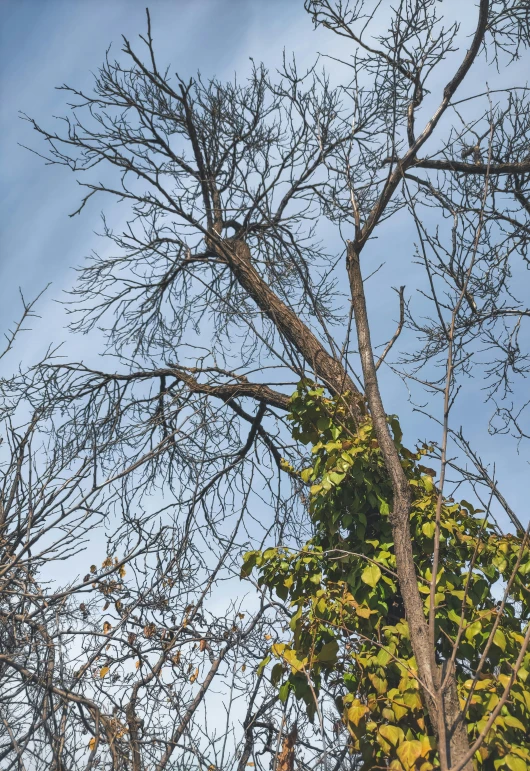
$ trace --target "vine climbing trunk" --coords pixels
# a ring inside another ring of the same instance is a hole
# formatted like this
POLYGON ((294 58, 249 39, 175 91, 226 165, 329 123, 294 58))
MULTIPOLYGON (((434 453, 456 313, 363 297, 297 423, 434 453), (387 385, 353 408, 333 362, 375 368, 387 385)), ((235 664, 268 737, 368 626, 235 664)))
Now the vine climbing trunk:
POLYGON ((392 485, 393 495, 393 509, 390 516, 393 535, 398 579, 410 633, 411 644, 417 664, 420 684, 426 707, 437 739, 442 771, 457 768, 461 771, 472 771, 473 765, 472 760, 461 764, 469 750, 469 745, 466 728, 460 711, 454 671, 444 676, 443 693, 441 668, 436 661, 435 651, 430 643, 429 629, 424 612, 423 602, 419 592, 413 553, 410 526, 411 491, 389 428, 379 388, 370 335, 365 295, 358 253, 353 242, 347 242, 347 266, 366 396, 375 432, 392 485))

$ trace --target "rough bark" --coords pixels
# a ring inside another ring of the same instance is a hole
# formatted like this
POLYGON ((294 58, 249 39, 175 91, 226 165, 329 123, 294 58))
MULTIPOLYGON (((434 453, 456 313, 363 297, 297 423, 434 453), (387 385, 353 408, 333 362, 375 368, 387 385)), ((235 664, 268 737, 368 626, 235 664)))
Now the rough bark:
POLYGON ((252 264, 249 247, 243 239, 223 241, 221 248, 223 256, 227 259, 237 280, 264 314, 273 322, 279 332, 295 349, 313 370, 316 376, 320 380, 334 393, 340 395, 349 392, 355 397, 352 401, 353 418, 358 419, 363 411, 363 403, 361 394, 340 362, 335 359, 297 315, 281 301, 259 274, 252 264))

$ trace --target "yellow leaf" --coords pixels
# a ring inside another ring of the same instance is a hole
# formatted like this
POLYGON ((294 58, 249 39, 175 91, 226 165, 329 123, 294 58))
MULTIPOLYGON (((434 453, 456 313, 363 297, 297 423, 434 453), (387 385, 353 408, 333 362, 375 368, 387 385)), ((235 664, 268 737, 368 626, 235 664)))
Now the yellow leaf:
POLYGON ((101 668, 99 674, 100 678, 104 678, 108 673, 109 671, 109 667, 107 666, 105 666, 101 668))
MULTIPOLYGON (((477 691, 488 689, 492 686, 493 680, 488 678, 484 678, 486 679, 479 680, 475 683, 474 690, 477 691)), ((465 681, 464 685, 467 689, 471 689, 474 681, 470 679, 465 681)))
POLYGON ((265 634, 265 640, 269 640, 271 639, 271 635, 269 634, 265 634))
MULTIPOLYGON (((408 713, 408 708, 400 701, 392 700, 392 710, 394 714, 396 722, 398 721, 408 713)), ((420 723, 420 719, 418 719, 418 723, 423 731, 424 727, 425 726, 420 723)))
POLYGON ((297 658, 295 651, 291 650, 286 650, 283 655, 283 657, 287 663, 291 666, 293 672, 299 672, 304 671, 304 664, 307 660, 306 658, 302 661, 297 658))
POLYGON ((308 483, 310 479, 313 472, 313 467, 309 467, 302 470, 301 475, 302 480, 306 483, 308 483))
POLYGON ((119 574, 122 579, 126 574, 126 570, 124 566, 122 564, 119 569, 119 574))
POLYGON ((512 754, 508 754, 504 759, 506 766, 512 771, 527 771, 528 767, 524 760, 512 754))
POLYGON ((280 468, 288 473, 292 473, 290 474, 296 473, 294 468, 285 458, 281 458, 280 461, 280 468))
POLYGON ((363 704, 356 698, 347 711, 347 717, 348 721, 352 723, 356 726, 358 726, 361 719, 369 710, 367 706, 363 704))
POLYGON ((521 721, 517 718, 511 715, 507 715, 505 718, 505 724, 513 728, 516 728, 524 732, 525 730, 524 726, 521 721))
POLYGON ((417 759, 423 755, 423 750, 421 742, 416 740, 404 741, 397 749, 398 756, 405 769, 413 769, 417 759))
POLYGON ((141 665, 141 661, 139 660, 137 660, 135 665, 136 669, 139 669, 141 665))
POLYGON ((93 751, 96 745, 96 738, 94 737, 92 738, 91 738, 88 744, 89 750, 92 751, 93 751))
POLYGON ((408 690, 403 693, 403 701, 408 708, 415 709, 420 709, 422 705, 420 696, 416 691, 408 690))
POLYGON ((197 679, 199 672, 198 668, 197 667, 192 675, 191 674, 190 681, 192 683, 194 683, 197 679))
POLYGON ((370 608, 366 607, 363 603, 363 605, 357 607, 356 610, 357 615, 361 617, 362 618, 369 618, 373 611, 370 608))
POLYGON ((422 746, 422 750, 421 757, 427 757, 431 751, 436 748, 436 742, 433 736, 423 736, 420 741, 422 746))
POLYGON ((404 733, 402 729, 397 726, 391 725, 383 725, 379 727, 379 732, 383 738, 387 740, 391 745, 396 746, 404 737, 404 733))

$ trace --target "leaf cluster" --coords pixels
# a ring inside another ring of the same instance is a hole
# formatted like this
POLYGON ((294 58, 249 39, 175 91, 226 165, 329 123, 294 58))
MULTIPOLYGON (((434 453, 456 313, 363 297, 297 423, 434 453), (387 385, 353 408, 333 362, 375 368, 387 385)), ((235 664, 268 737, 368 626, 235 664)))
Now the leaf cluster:
MULTIPOLYGON (((304 702, 311 719, 318 710, 319 693, 324 689, 331 693, 348 733, 351 749, 362 756, 364 770, 388 765, 396 771, 418 768, 427 771, 438 765, 435 737, 422 698, 397 578, 391 526, 392 492, 369 416, 357 427, 348 416, 347 398, 326 398, 324 389, 303 381, 291 400, 292 437, 311 446, 311 465, 296 473, 309 487, 309 507, 316 534, 300 552, 282 546, 245 554, 242 576, 257 568, 260 584, 269 588, 293 607, 289 640, 274 643, 262 669, 275 659, 270 676, 284 702, 291 692, 304 702)), ((439 572, 435 584, 435 654, 438 665, 455 666, 459 697, 471 741, 479 735, 511 679, 530 611, 527 576, 530 572, 530 552, 524 535, 499 535, 485 514, 466 501, 441 500, 439 572)), ((523 771, 530 763, 530 654, 526 653, 507 700, 474 760, 476 769, 523 771)), ((434 471, 422 463, 432 447, 423 446, 412 452, 404 447, 397 418, 388 418, 412 490, 411 529, 419 589, 428 617, 438 497, 434 471)))

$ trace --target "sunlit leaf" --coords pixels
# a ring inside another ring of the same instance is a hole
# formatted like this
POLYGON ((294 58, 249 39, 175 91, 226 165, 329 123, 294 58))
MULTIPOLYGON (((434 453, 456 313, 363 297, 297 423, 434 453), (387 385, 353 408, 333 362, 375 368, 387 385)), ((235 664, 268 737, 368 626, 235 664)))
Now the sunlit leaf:
POLYGON ((379 727, 379 733, 389 742, 395 747, 399 742, 403 741, 404 733, 402 729, 397 726, 391 725, 383 725, 379 727))
POLYGON ((363 571, 361 575, 361 580, 366 584, 374 588, 380 580, 381 576, 381 570, 377 565, 372 563, 366 567, 363 571))
POLYGON ((358 726, 360 721, 369 710, 369 708, 358 700, 356 698, 347 711, 347 718, 353 725, 358 726))
POLYGON ((401 743, 397 749, 397 754, 405 769, 413 769, 418 758, 422 757, 423 753, 423 750, 421 742, 416 740, 406 741, 401 743))
POLYGON ((503 631, 499 628, 496 629, 493 639, 493 643, 504 652, 506 648, 506 638, 503 631))

